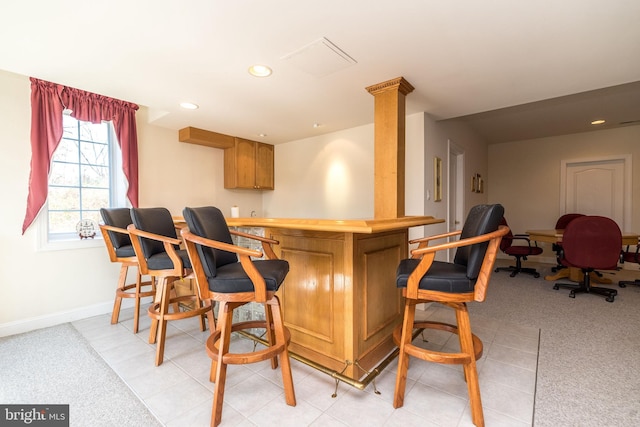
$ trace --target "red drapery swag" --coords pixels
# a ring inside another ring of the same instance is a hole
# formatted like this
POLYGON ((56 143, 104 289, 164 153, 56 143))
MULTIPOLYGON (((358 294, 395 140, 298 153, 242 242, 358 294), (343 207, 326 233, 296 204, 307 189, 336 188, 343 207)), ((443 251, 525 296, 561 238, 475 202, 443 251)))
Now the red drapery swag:
POLYGON ((32 223, 44 205, 48 194, 48 180, 52 156, 61 141, 63 130, 63 109, 72 109, 71 116, 78 120, 99 123, 103 120, 112 122, 122 152, 123 170, 128 183, 127 196, 133 207, 138 207, 138 158, 135 113, 139 106, 135 104, 45 81, 31 77, 31 108, 32 112, 31 127, 31 140, 32 154, 26 214, 22 229, 23 234, 32 223))

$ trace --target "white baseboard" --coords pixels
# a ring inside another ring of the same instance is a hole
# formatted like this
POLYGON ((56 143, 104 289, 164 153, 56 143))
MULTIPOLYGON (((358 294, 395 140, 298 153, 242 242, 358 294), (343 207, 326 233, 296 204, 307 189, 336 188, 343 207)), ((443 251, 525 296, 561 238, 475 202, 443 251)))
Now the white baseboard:
MULTIPOLYGON (((6 323, 0 325, 0 337, 8 336, 66 323, 104 314, 111 313, 113 308, 113 300, 72 310, 54 313, 20 320, 6 323)), ((133 300, 128 301, 124 298, 121 308, 133 307, 133 300)))

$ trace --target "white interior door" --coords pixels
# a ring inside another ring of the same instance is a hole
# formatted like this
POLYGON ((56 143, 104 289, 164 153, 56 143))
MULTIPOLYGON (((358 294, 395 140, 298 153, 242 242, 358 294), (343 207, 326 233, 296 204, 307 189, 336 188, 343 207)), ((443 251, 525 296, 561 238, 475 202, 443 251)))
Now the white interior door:
POLYGON ((563 161, 561 187, 562 191, 561 198, 561 213, 580 213, 588 215, 598 215, 611 218, 618 224, 622 231, 628 230, 630 226, 631 192, 631 159, 626 156, 607 158, 563 161))

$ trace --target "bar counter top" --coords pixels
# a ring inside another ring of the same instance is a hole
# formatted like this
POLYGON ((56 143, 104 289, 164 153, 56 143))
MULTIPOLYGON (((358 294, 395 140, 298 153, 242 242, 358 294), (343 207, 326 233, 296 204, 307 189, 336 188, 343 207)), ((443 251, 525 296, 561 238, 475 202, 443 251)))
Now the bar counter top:
POLYGON ((428 216, 407 216, 402 218, 380 219, 352 219, 346 220, 287 218, 259 218, 255 217, 233 218, 226 218, 227 224, 234 227, 254 227, 288 229, 315 231, 340 232, 370 234, 380 232, 389 231, 444 222, 444 220, 428 216))
MULTIPOLYGON (((395 272, 400 261, 408 257, 408 236, 410 228, 445 222, 431 216, 407 216, 393 219, 351 219, 347 220, 313 219, 261 218, 255 217, 225 218, 229 227, 255 227, 265 229, 268 236, 280 243, 273 248, 278 258, 287 260, 290 270, 279 292, 285 323, 291 334, 289 349, 295 357, 344 381, 364 387, 387 362, 386 357, 394 350, 393 331, 402 321, 403 307, 402 294, 395 285, 395 272)), ((184 227, 184 218, 174 217, 177 226, 184 227)))

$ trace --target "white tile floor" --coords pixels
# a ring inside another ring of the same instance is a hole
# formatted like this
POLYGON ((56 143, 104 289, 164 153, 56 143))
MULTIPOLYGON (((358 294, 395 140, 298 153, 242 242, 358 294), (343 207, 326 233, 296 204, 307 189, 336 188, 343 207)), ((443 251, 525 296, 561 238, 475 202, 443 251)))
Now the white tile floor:
MULTIPOLYGON (((396 410, 392 405, 397 358, 376 378, 375 387, 381 394, 376 394, 372 383, 363 392, 344 383, 339 383, 337 397, 332 398, 336 382, 326 375, 292 359, 292 366, 297 407, 286 406, 279 370, 272 370, 268 361, 252 365, 231 365, 228 370, 222 422, 223 426, 457 426, 472 426, 466 387, 460 367, 425 362, 411 358, 404 406, 396 410)), ((110 325, 110 315, 98 316, 73 323, 103 358, 146 405, 162 424, 168 426, 208 426, 210 422, 213 386, 209 381, 210 360, 203 348, 208 333, 200 331, 197 322, 192 319, 169 322, 164 362, 160 367, 154 367, 155 345, 148 344, 149 318, 142 314, 140 332, 135 336, 132 331, 133 309, 126 309, 121 313, 119 325, 110 325)), ((534 406, 539 333, 538 329, 503 324, 489 319, 471 316, 473 332, 484 342, 484 354, 478 365, 486 426, 531 426, 534 406)), ((439 349, 457 349, 457 336, 434 330, 424 332, 430 346, 439 349)), ((452 310, 434 305, 420 317, 449 322, 453 319, 452 310)), ((231 343, 234 352, 253 347, 253 341, 239 337, 231 343)))

